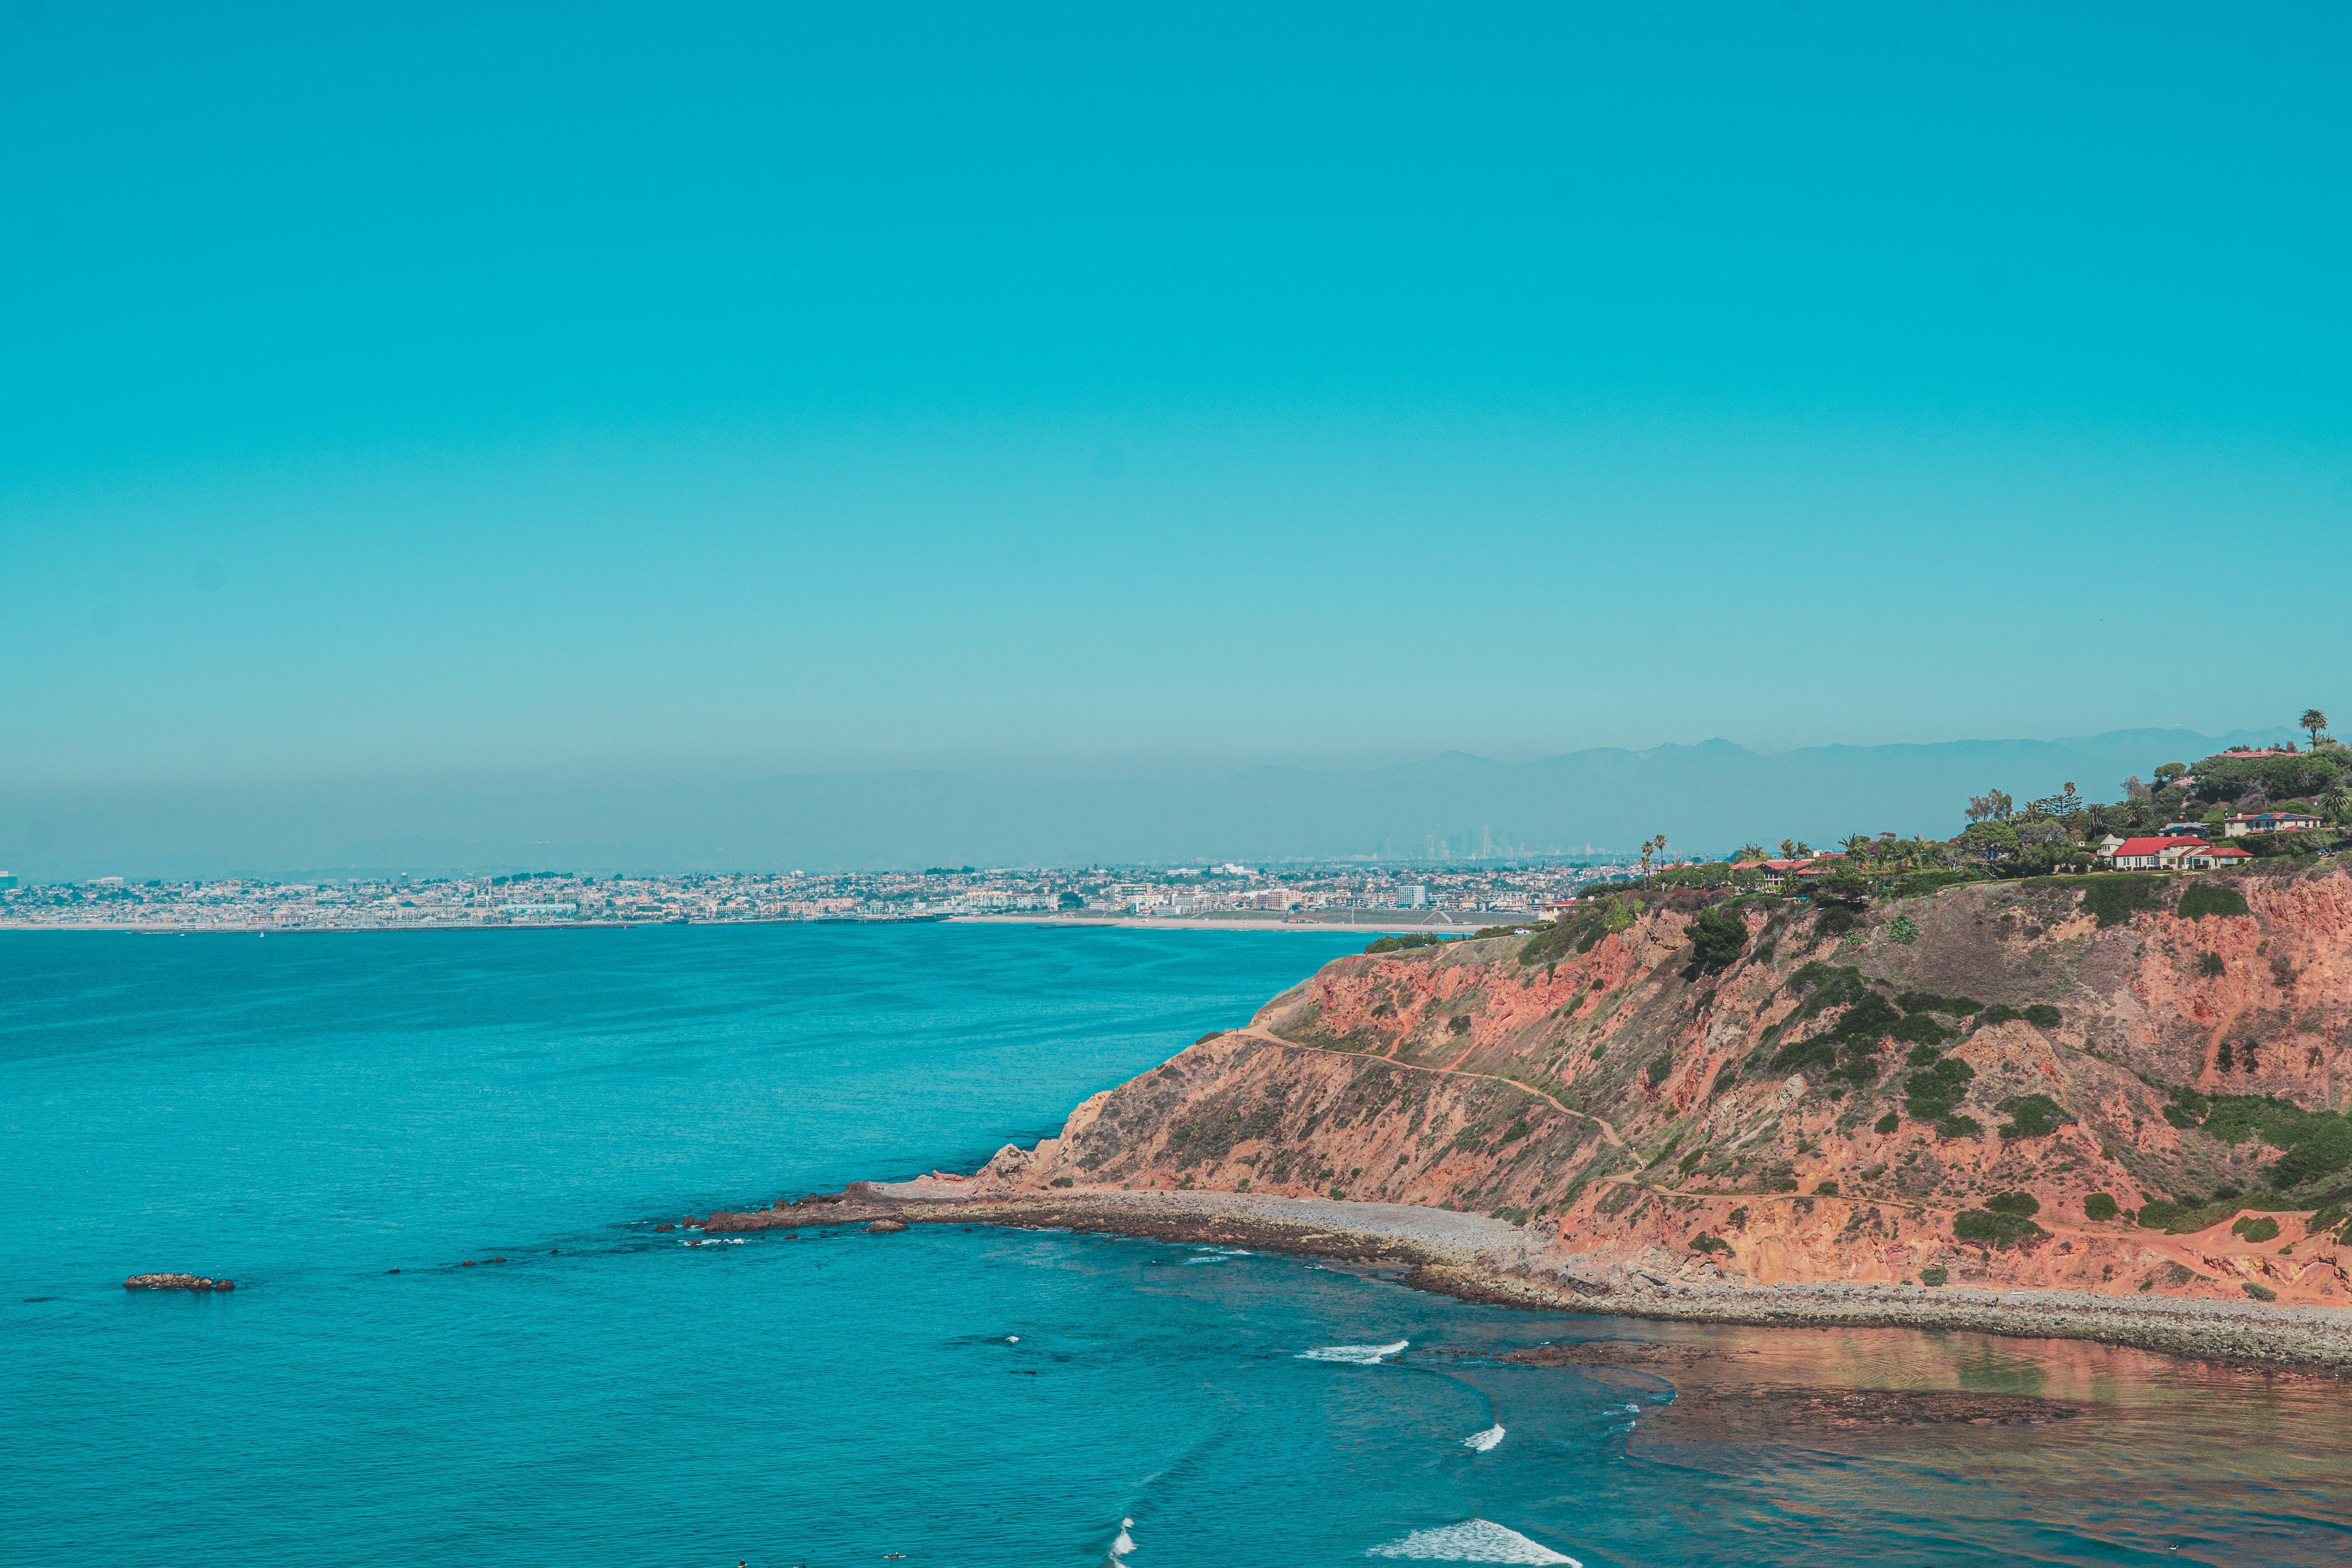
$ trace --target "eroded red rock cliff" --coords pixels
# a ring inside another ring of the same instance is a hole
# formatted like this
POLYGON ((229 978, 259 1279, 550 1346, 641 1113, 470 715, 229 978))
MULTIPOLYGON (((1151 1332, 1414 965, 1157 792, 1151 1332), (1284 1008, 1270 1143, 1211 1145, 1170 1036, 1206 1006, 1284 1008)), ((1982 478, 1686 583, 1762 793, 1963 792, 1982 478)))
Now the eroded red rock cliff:
POLYGON ((1872 907, 1849 931, 1807 905, 1759 901, 1738 909, 1748 938, 1737 959, 1711 973, 1697 966, 1687 929, 1698 906, 1666 894, 1629 897, 1578 913, 1576 928, 1339 960, 1265 1006, 1247 1027, 1209 1037, 1150 1073, 1084 1102, 1055 1141, 1002 1152, 982 1175, 992 1191, 1192 1187, 1403 1203, 1501 1215, 1561 1259, 1740 1282, 1920 1280, 2352 1304, 2352 1247, 2340 1247, 2335 1211, 2328 1140, 2352 1131, 2328 1119, 2299 1159, 2243 1125, 2245 1107, 2264 1097, 2312 1113, 2344 1110, 2352 1000, 2352 874, 2206 879, 2231 913, 2179 914, 2185 879, 2105 885, 2056 880, 1961 886, 1872 907), (2135 1220, 2206 1204, 2184 1235, 2135 1220))

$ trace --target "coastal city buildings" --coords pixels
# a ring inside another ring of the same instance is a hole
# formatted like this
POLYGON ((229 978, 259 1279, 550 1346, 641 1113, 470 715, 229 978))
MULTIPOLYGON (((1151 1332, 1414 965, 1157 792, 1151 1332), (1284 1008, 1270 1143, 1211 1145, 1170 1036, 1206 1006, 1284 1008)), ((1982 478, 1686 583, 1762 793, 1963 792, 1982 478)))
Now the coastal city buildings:
POLYGON ((1433 867, 1357 862, 1307 863, 1255 868, 1236 862, 1177 868, 958 868, 850 872, 756 872, 656 875, 545 873, 173 881, 114 877, 0 889, 0 925, 172 930, 367 929, 740 921, 925 920, 995 915, 1075 921, 1120 919, 1346 923, 1399 919, 1438 925, 1492 923, 1491 916, 1529 916, 1597 878, 1631 874, 1630 864, 1479 861, 1433 867))

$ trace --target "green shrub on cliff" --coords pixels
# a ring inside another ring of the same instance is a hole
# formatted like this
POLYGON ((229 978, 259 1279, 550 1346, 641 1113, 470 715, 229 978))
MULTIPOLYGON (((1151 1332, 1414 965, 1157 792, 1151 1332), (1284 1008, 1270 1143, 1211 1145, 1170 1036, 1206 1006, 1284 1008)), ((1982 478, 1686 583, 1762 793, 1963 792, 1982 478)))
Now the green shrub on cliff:
POLYGON ((2111 1194, 2103 1192, 2089 1194, 2083 1202, 2085 1218, 2095 1223, 2114 1220, 2120 1211, 2117 1202, 2111 1194))
POLYGON ((2083 895, 2082 909, 2095 915, 2098 930, 2126 922, 2137 913, 2167 908, 2169 878, 2155 873, 2108 873, 2084 877, 2051 878, 2047 887, 2081 889, 2083 895))
POLYGON ((1747 925, 1736 913, 1719 907, 1703 910, 1684 931, 1694 942, 1696 961, 1703 970, 1715 971, 1727 966, 1737 959, 1748 942, 1747 925))
POLYGON ((1980 872, 1965 869, 1939 869, 1916 872, 1898 879, 1888 890, 1888 897, 1895 899, 1908 899, 1923 896, 1948 886, 1987 879, 1980 872))
POLYGON ((2274 1097, 2225 1096, 2213 1098, 2202 1121, 2203 1129, 2226 1144, 2236 1145, 2253 1140, 2287 1151, 2268 1171, 2269 1184, 2282 1192, 2352 1166, 2352 1120, 2334 1111, 2312 1111, 2274 1097))
POLYGON ((1922 1285, 1932 1287, 1940 1287, 1946 1284, 1948 1279, 1948 1270, 1939 1266, 1922 1268, 1919 1273, 1919 1280, 1922 1285))
POLYGON ((1702 1233, 1692 1237, 1689 1243, 1691 1248, 1703 1254, 1729 1253, 1732 1249, 1730 1244, 1715 1236, 1702 1233))
POLYGON ((2143 1205, 2138 1212, 2137 1222, 2141 1227, 2160 1230, 2172 1235, 2187 1235, 2202 1231, 2231 1216, 2249 1205, 2234 1198, 2200 1205, 2168 1200, 2152 1200, 2143 1205))
POLYGON ((2024 1191, 2013 1191, 1999 1194, 1986 1201, 1983 1206, 1990 1213, 2029 1218, 2038 1214, 2040 1206, 2038 1200, 2032 1193, 2024 1191))
POLYGON ((1383 953, 1443 944, 1449 939, 1438 935, 1424 933, 1410 933, 1376 938, 1364 951, 1368 954, 1383 953))
POLYGON ((2040 1237, 2048 1234, 2029 1218, 2020 1215, 1994 1212, 1988 1209, 1961 1210, 1954 1219, 1954 1235, 1959 1240, 2005 1247, 2025 1238, 2040 1237))
POLYGON ((2183 895, 2178 909, 2179 918, 2192 920, 2209 917, 2242 917, 2250 915, 2250 910, 2242 893, 2235 888, 2218 882, 2200 881, 2190 886, 2183 895))
POLYGON ((2273 1289, 2251 1281, 2246 1281, 2241 1286, 2245 1294, 2257 1300, 2266 1302, 2276 1301, 2276 1292, 2273 1289))
POLYGON ((1843 1060, 1828 1076, 1860 1087, 1874 1081, 1879 1069, 1875 1058, 1878 1042, 1907 1022, 1883 998, 1866 990, 1855 970, 1809 964, 1791 982, 1812 981, 1814 990, 1805 1007, 1787 1022, 1796 1024, 1830 1005, 1848 1004, 1847 1013, 1826 1034, 1782 1046, 1771 1058, 1769 1070, 1780 1074, 1830 1068, 1843 1060))
POLYGON ((1964 1114, 1954 1113, 1939 1119, 1937 1123, 1938 1137, 1947 1141, 1978 1136, 1982 1131, 1981 1123, 1964 1114))
POLYGON ((2231 1146, 2254 1137, 2286 1153, 2270 1170, 2270 1184, 2281 1193, 2352 1166, 2352 1118, 2328 1110, 2308 1110, 2273 1096, 2203 1096, 2192 1089, 2173 1089, 2163 1117, 2182 1131, 2201 1127, 2231 1146))
MULTIPOLYGON (((1955 1058, 1932 1057, 1904 1079, 1905 1113, 1916 1121, 1938 1121, 1950 1117, 1954 1107, 1976 1076, 1973 1068, 1955 1058)), ((1914 1050, 1910 1060, 1917 1064, 1927 1047, 1914 1050)))
POLYGON ((1940 1046, 1951 1038, 1951 1033, 1924 1013, 1914 1013, 1904 1017, 1888 1031, 1891 1037, 1899 1042, 1910 1045, 1940 1046))
POLYGON ((1881 1135, 1890 1134, 1896 1131, 1899 1124, 1899 1118, 1895 1112, 1890 1111, 1883 1115, 1874 1125, 1874 1131, 1881 1135))
POLYGON ((1997 1004, 1982 1010, 1979 1016, 1980 1025, 1990 1026, 2021 1019, 2041 1028, 2054 1028, 2062 1023, 2063 1016, 2056 1007, 2044 1004, 2035 1004, 2021 1009, 1997 1004))
POLYGON ((1606 935, 1630 929, 1635 918, 1632 909, 1616 899, 1601 899, 1566 913, 1531 936, 1519 951, 1520 962, 1527 964, 1557 963, 1571 954, 1580 955, 1591 952, 1606 935))
POLYGON ((2007 1098, 1999 1102, 1996 1108, 2012 1119, 1999 1127, 1998 1135, 2005 1141, 2046 1136, 2055 1132, 2060 1126, 2072 1124, 2077 1120, 2046 1094, 2037 1093, 2007 1098))
POLYGON ((2231 1235, 2241 1237, 2248 1242, 2257 1244, 2273 1239, 2279 1235, 2280 1227, 2276 1220, 2267 1215, 2257 1217, 2249 1215, 2239 1218, 2231 1225, 2231 1235))

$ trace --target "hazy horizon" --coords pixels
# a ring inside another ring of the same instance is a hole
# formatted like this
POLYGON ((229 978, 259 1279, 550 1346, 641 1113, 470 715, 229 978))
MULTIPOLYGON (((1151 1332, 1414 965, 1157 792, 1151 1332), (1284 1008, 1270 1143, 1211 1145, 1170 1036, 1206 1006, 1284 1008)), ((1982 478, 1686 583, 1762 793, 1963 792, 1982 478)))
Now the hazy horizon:
POLYGON ((1661 831, 1677 853, 1724 853, 1743 841, 1801 837, 1821 846, 1855 831, 1945 836, 1958 830, 1968 796, 1996 786, 2023 800, 2074 784, 2095 801, 2119 796, 2122 778, 2233 745, 2295 739, 2300 732, 2281 725, 2208 736, 2179 730, 2122 730, 2092 736, 1759 752, 1720 739, 1642 749, 1592 748, 1511 763, 1458 751, 1379 767, 1326 770, 1282 766, 1164 768, 1144 773, 982 774, 932 769, 465 789, 362 781, 331 788, 0 793, 0 841, 22 849, 5 869, 32 879, 477 874, 531 870, 681 872, 866 869, 943 864, 1055 866, 1375 858, 1398 862, 1617 851, 1661 831))

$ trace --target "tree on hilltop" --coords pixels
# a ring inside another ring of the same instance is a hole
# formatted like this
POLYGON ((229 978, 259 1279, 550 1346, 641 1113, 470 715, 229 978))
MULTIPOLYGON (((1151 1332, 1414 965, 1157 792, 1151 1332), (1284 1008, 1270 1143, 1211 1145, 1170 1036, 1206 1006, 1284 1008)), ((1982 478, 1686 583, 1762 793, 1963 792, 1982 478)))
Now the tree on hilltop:
POLYGON ((2017 830, 2004 823, 1977 819, 1961 834, 1959 842, 1970 852, 1989 865, 2004 857, 2015 855, 2020 846, 2020 838, 2017 830))
POLYGON ((2313 746, 2316 746, 2329 721, 2324 711, 2315 708, 2307 708, 2303 713, 2297 725, 2309 732, 2313 746))
POLYGON ((1965 815, 1971 824, 1990 820, 1995 822, 2005 821, 2013 812, 2013 796, 1996 788, 1979 796, 1971 797, 1965 815))

